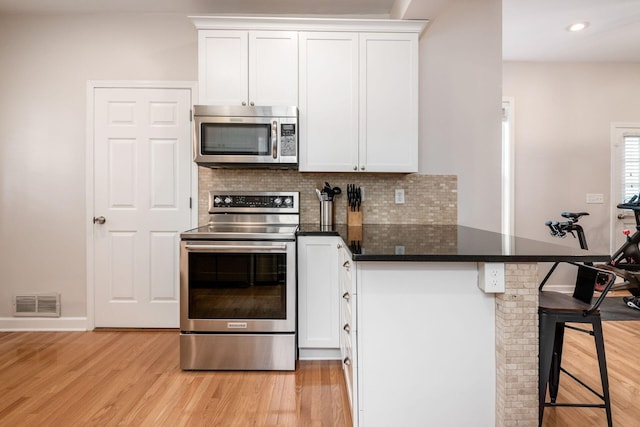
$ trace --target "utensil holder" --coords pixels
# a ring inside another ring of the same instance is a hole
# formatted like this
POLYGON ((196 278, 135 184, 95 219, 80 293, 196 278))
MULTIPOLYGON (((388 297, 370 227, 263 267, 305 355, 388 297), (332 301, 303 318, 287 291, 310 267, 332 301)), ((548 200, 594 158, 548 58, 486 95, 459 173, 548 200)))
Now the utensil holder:
POLYGON ((333 226, 334 220, 334 208, 332 200, 324 200, 320 202, 320 227, 329 227, 333 226))

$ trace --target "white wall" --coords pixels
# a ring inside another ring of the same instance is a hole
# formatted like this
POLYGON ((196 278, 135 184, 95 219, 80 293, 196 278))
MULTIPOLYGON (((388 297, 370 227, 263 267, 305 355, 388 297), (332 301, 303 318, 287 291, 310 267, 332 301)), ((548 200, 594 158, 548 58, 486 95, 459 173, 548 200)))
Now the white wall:
POLYGON ((458 220, 460 224, 500 232, 501 220, 501 90, 502 57, 501 46, 501 0, 452 0, 430 24, 421 40, 420 112, 421 116, 420 137, 420 172, 428 174, 453 174, 458 176, 458 220))
POLYGON ((0 318, 11 316, 11 296, 18 292, 38 292, 57 291, 62 293, 62 317, 86 317, 86 225, 85 204, 86 89, 88 80, 168 80, 197 81, 197 43, 196 30, 185 15, 81 15, 76 16, 0 16, 0 63, 2 67, 0 82, 0 219, 0 318))
POLYGON ((587 211, 591 215, 582 220, 590 248, 609 253, 610 207, 620 202, 610 198, 611 148, 610 123, 640 123, 640 64, 602 63, 548 63, 506 62, 503 68, 503 94, 515 99, 515 226, 517 235, 579 248, 577 241, 571 237, 561 240, 550 236, 544 226, 545 220, 558 219, 561 211, 587 211), (586 193, 603 193, 605 204, 586 204, 586 193))
MULTIPOLYGON (((11 296, 17 292, 60 291, 63 296, 63 317, 86 317, 86 231, 87 223, 85 202, 86 86, 88 80, 169 80, 188 81, 197 79, 197 32, 185 15, 131 15, 30 16, 0 16, 0 63, 3 67, 0 83, 0 290, 0 319, 11 316, 11 296)), ((500 187, 501 13, 499 0, 451 0, 429 27, 420 42, 420 117, 420 172, 427 174, 457 174, 459 178, 459 223, 499 231, 500 223, 500 187)))

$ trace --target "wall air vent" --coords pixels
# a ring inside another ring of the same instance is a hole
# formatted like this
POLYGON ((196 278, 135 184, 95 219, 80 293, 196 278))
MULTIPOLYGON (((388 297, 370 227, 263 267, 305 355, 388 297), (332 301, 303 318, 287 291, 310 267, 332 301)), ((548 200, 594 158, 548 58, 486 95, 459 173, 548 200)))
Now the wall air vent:
POLYGON ((31 317, 60 317, 61 307, 61 301, 60 294, 56 293, 51 293, 49 294, 32 294, 16 295, 13 302, 14 316, 31 317))

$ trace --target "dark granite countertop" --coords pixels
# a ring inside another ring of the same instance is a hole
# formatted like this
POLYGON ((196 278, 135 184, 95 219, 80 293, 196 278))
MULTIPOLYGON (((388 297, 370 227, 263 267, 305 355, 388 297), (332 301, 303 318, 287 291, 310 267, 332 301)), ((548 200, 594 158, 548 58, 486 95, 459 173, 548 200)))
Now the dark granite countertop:
POLYGON ((598 262, 608 261, 609 254, 599 253, 528 239, 457 225, 364 224, 362 228, 349 229, 346 225, 337 225, 324 230, 317 224, 301 224, 297 236, 340 236, 349 247, 354 261, 418 261, 463 262, 551 262, 555 261, 598 262))

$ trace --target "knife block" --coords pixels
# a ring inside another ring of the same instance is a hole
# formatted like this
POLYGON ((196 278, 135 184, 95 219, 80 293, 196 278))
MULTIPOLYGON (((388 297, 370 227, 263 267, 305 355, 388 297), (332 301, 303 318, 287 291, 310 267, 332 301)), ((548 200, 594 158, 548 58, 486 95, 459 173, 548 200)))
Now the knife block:
POLYGON ((363 219, 362 210, 358 211, 354 211, 348 210, 347 213, 347 223, 348 227, 361 227, 363 223, 363 219))

